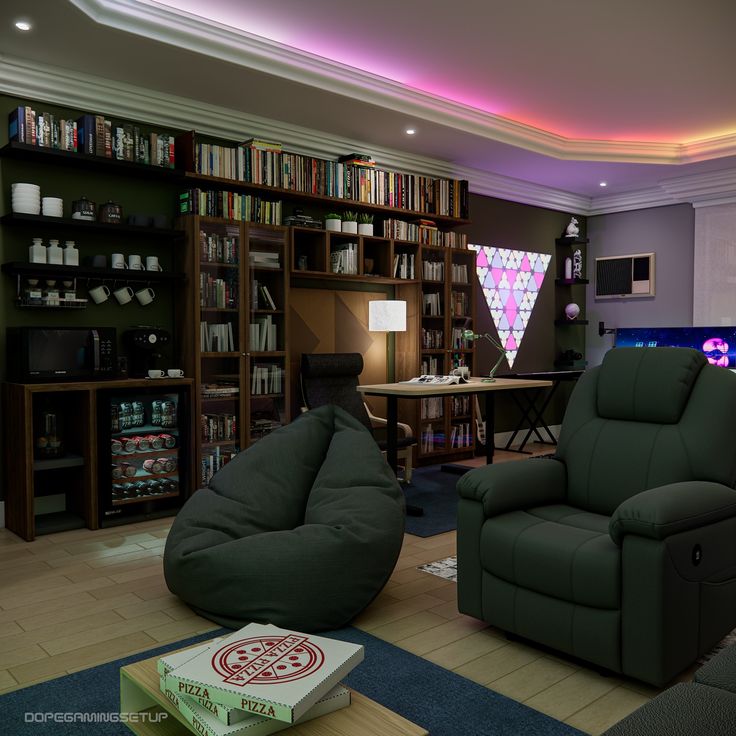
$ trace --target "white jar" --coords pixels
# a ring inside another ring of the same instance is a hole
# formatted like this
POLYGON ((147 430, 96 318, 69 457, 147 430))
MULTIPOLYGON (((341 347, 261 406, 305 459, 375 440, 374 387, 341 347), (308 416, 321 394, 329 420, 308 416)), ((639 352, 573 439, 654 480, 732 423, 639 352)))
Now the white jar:
POLYGON ((31 247, 29 245, 29 261, 32 263, 47 263, 47 251, 42 242, 42 238, 33 238, 31 247))
POLYGON ((50 240, 47 250, 47 263, 52 264, 57 264, 61 265, 64 261, 63 256, 63 249, 59 245, 59 240, 50 240))
POLYGON ((65 248, 63 254, 63 259, 64 265, 73 266, 79 266, 79 251, 76 249, 74 241, 65 241, 65 248))
POLYGON ((565 280, 572 280, 572 258, 566 257, 564 264, 564 276, 565 280))

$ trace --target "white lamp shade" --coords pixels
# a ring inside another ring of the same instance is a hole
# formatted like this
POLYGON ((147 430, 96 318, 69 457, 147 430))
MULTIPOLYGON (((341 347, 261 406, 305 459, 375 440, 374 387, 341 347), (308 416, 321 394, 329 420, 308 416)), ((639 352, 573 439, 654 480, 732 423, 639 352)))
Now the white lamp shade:
POLYGON ((402 332, 406 331, 406 301, 384 300, 369 302, 369 323, 368 327, 369 331, 398 332, 402 332))

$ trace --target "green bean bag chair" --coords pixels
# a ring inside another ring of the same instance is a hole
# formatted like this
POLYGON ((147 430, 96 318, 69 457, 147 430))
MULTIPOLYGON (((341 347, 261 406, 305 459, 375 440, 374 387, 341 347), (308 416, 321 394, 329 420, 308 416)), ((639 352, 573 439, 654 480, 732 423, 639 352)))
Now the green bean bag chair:
POLYGON ((164 554, 164 573, 168 587, 205 618, 235 629, 255 620, 309 633, 344 626, 371 602, 387 581, 395 565, 402 544, 404 528, 404 501, 401 489, 367 429, 340 408, 327 406, 305 413, 293 423, 270 434, 238 455, 213 477, 209 488, 196 491, 180 510, 169 533, 164 554))

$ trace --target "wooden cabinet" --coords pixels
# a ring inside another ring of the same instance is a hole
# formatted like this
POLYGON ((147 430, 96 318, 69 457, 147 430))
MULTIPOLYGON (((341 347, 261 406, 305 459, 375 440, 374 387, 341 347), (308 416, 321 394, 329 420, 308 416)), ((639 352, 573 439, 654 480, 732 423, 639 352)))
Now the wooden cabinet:
MULTIPOLYGON (((100 424, 102 403, 109 392, 131 397, 138 392, 151 390, 153 384, 160 391, 186 388, 186 405, 189 401, 190 379, 140 380, 30 384, 4 383, 3 390, 5 511, 6 527, 29 542, 38 534, 82 527, 97 529, 100 523, 100 493, 110 492, 110 447, 102 444, 111 437, 110 427, 100 424), (44 458, 39 450, 39 438, 48 439, 51 428, 44 426, 44 418, 50 414, 55 416, 54 434, 62 443, 56 457, 44 458)), ((188 497, 192 490, 192 450, 188 425, 183 435, 187 446, 179 448, 178 459, 180 471, 176 473, 181 499, 188 497)), ((181 410, 189 418, 188 405, 181 410)))

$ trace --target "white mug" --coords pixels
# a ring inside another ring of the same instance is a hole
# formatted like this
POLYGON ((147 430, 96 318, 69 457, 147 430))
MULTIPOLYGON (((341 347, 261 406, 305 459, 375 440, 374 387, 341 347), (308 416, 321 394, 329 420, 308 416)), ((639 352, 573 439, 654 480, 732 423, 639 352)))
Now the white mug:
POLYGON ((135 295, 141 305, 147 305, 151 303, 155 297, 155 292, 149 287, 148 287, 135 292, 135 295))
POLYGON ((130 286, 126 286, 118 289, 113 293, 120 305, 126 304, 130 302, 134 294, 133 290, 130 286))
POLYGON ((181 369, 168 369, 167 372, 168 376, 172 378, 180 378, 184 376, 184 371, 181 369))
POLYGON ((152 370, 148 370, 148 374, 149 378, 162 378, 166 375, 165 374, 163 370, 158 370, 150 369, 152 370))
POLYGON ((140 255, 128 255, 128 265, 129 269, 134 270, 144 270, 142 261, 140 255))
POLYGON ((113 253, 111 256, 111 265, 112 269, 127 269, 128 267, 125 261, 125 256, 121 253, 113 253))
POLYGON ((96 304, 100 304, 104 302, 109 298, 110 292, 109 288, 105 285, 101 285, 89 290, 89 294, 93 300, 96 304))
POLYGON ((146 256, 146 270, 151 271, 159 271, 159 272, 163 270, 158 261, 158 256, 146 256))

